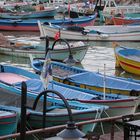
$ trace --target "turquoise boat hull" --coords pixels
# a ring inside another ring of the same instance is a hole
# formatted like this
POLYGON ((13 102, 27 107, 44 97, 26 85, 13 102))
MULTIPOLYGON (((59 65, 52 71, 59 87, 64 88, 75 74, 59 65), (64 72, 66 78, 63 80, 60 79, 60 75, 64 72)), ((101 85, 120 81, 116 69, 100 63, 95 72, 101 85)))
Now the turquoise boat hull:
POLYGON ((46 18, 53 17, 57 14, 57 10, 54 8, 51 9, 47 10, 37 11, 23 12, 24 13, 20 12, 18 13, 14 13, 8 12, 10 13, 6 13, 2 12, 4 13, 1 12, 0 14, 0 18, 7 19, 23 19, 38 18, 43 18, 48 17, 46 18))
MULTIPOLYGON (((13 97, 16 97, 16 95, 21 96, 21 86, 23 81, 26 82, 27 88, 27 97, 32 100, 36 98, 39 94, 40 93, 45 90, 42 83, 40 79, 40 76, 36 74, 23 69, 11 66, 3 65, 1 65, 0 74, 4 77, 0 76, 0 88, 1 88, 13 94, 13 97)), ((103 105, 92 105, 94 104, 88 105, 84 103, 81 103, 77 101, 68 101, 68 102, 72 109, 73 115, 74 120, 77 122, 99 118, 100 118, 104 110, 108 109, 108 106, 103 105)), ((60 106, 60 110, 53 111, 48 111, 48 115, 46 112, 46 127, 55 125, 66 124, 69 119, 69 116, 67 110, 65 109, 66 111, 62 110, 64 107, 64 102, 57 97, 52 93, 50 92, 48 96, 47 97, 47 101, 53 103, 58 104, 56 105, 60 106), (56 121, 50 121, 54 119, 56 121), (50 122, 49 124, 47 123, 50 122)), ((86 94, 85 92, 76 90, 67 86, 63 85, 58 86, 54 83, 49 83, 48 89, 53 90, 54 90, 61 93, 67 99, 72 100, 76 97, 82 100, 91 99, 95 97, 94 95, 86 94), (83 97, 81 96, 84 95, 83 97)), ((42 127, 42 121, 39 119, 42 119, 42 113, 40 112, 30 112, 28 118, 29 124, 33 127, 38 128, 42 127)), ((92 130, 95 128, 95 124, 91 124, 87 125, 83 125, 83 129, 82 130, 87 132, 92 130)), ((41 104, 43 100, 43 96, 40 100, 41 104)))
POLYGON ((21 19, 19 16, 19 19, 15 18, 16 19, 0 19, 0 30, 4 30, 21 31, 39 31, 38 25, 37 21, 39 20, 42 23, 48 24, 49 23, 57 25, 70 26, 78 25, 79 26, 89 26, 94 25, 94 24, 96 17, 96 13, 95 15, 89 16, 85 16, 78 18, 70 19, 72 18, 68 18, 62 19, 64 18, 58 19, 46 19, 40 18, 38 19, 37 17, 26 19, 21 19))
POLYGON ((9 106, 1 106, 0 104, 0 136, 9 135, 16 132, 17 131, 17 127, 19 119, 19 112, 16 110, 11 110, 9 106))

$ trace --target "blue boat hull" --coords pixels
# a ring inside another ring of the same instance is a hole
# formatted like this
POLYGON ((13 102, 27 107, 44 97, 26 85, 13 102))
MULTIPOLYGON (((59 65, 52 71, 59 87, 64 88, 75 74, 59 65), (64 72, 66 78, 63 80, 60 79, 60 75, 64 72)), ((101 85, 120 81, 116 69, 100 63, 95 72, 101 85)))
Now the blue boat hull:
MULTIPOLYGON (((48 89, 52 89, 61 93, 65 98, 70 100, 74 100, 86 103, 93 105, 95 104, 100 105, 106 105, 110 107, 108 111, 107 109, 107 113, 110 115, 108 116, 114 116, 131 113, 134 113, 139 101, 137 97, 131 97, 123 95, 117 94, 106 94, 104 100, 104 96, 103 92, 99 92, 78 87, 52 81, 53 82, 50 82, 47 88, 48 89)), ((11 84, 6 83, 6 81, 4 82, 5 78, 6 80, 7 73, 11 73, 24 76, 24 77, 28 77, 30 79, 25 81, 27 85, 28 93, 28 98, 35 99, 39 93, 43 91, 44 89, 42 82, 40 80, 40 76, 22 69, 17 68, 9 66, 5 66, 3 65, 2 64, 3 68, 1 66, 1 74, 4 76, 3 83, 1 78, 0 87, 14 93, 15 94, 20 96, 21 94, 21 82, 22 81, 11 84), (3 74, 6 73, 6 75, 3 74)), ((50 93, 49 96, 50 97, 47 97, 48 102, 54 102, 60 104, 62 104, 62 101, 58 100, 54 97, 56 97, 55 95, 50 93)), ((74 75, 79 75, 82 73, 86 73, 86 70, 83 70, 79 68, 75 68, 73 72, 71 72, 76 74, 74 75)), ((64 63, 63 65, 60 66, 66 70, 66 71, 70 69, 66 67, 65 67, 64 63)), ((57 66, 57 61, 55 64, 54 62, 54 67, 57 66)), ((16 79, 16 77, 14 74, 14 78, 16 79)), ((61 73, 65 74, 64 72, 61 73)), ((64 76, 67 77, 67 75, 64 76)))
POLYGON ((16 132, 17 131, 17 127, 19 118, 19 112, 16 110, 11 110, 10 107, 6 106, 1 106, 0 104, 0 112, 1 110, 0 117, 0 136, 8 135, 16 132))
MULTIPOLYGON (((57 62, 52 62, 52 67, 55 67, 61 70, 62 75, 58 75, 57 73, 53 73, 53 77, 56 81, 71 85, 80 87, 86 89, 94 90, 96 91, 103 92, 104 86, 104 79, 105 77, 105 92, 108 93, 124 94, 129 95, 133 92, 130 92, 134 90, 137 91, 139 95, 140 93, 140 85, 137 81, 137 83, 130 79, 121 78, 110 76, 106 76, 104 77, 104 75, 99 73, 87 71, 76 67, 70 67, 64 64, 57 62), (68 75, 63 76, 63 73, 67 71, 69 71, 68 75)), ((40 63, 43 63, 36 60, 31 63, 34 70, 39 73, 42 69, 43 64, 40 63)))
MULTIPOLYGON (((27 86, 27 95, 28 99, 36 99, 36 98, 40 92, 44 91, 44 89, 43 85, 39 78, 39 77, 40 76, 22 69, 10 66, 8 66, 2 65, 0 70, 1 70, 0 74, 1 74, 6 77, 2 80, 1 78, 0 87, 1 88, 10 91, 12 95, 13 94, 14 98, 17 95, 21 95, 21 89, 22 81, 17 81, 19 76, 25 77, 24 81, 26 82, 27 86), (8 74, 10 73, 14 76, 13 79, 9 78, 7 82, 6 80, 7 74, 8 74)), ((76 122, 100 118, 104 110, 108 109, 108 106, 96 105, 90 104, 92 105, 85 104, 75 101, 68 101, 69 105, 73 108, 73 117, 76 122)), ((58 85, 54 83, 50 83, 48 89, 52 89, 59 92, 67 98, 71 99, 71 100, 75 98, 76 94, 76 98, 83 99, 83 100, 87 99, 91 99, 95 96, 90 94, 86 95, 86 93, 81 91, 76 90, 73 88, 69 88, 68 86, 64 86, 58 85), (85 95, 82 98, 81 94, 85 95), (74 93, 73 95, 71 94, 74 93)), ((63 109, 63 112, 53 112, 49 111, 46 115, 46 121, 46 126, 50 126, 64 124, 69 120, 69 116, 66 109, 65 113, 63 109), (52 117, 54 117, 54 121, 52 121, 52 117), (47 121, 50 121, 48 125, 47 121)), ((32 113, 28 115, 29 122, 33 127, 38 128, 42 127, 42 112, 31 112, 32 113)), ((52 93, 50 92, 48 97, 47 95, 47 101, 50 102, 57 103, 59 107, 60 106, 64 106, 64 102, 57 97, 52 93)), ((82 130, 87 132, 94 128, 95 126, 94 124, 90 124, 88 125, 83 125, 82 130)), ((41 104, 43 100, 43 96, 40 100, 41 104)))
POLYGON ((94 22, 96 18, 96 14, 92 16, 78 18, 72 19, 0 19, 0 30, 5 30, 22 31, 39 31, 38 25, 37 21, 40 20, 40 22, 46 24, 51 23, 57 25, 72 26, 76 25, 81 26, 87 26, 94 25, 94 22))

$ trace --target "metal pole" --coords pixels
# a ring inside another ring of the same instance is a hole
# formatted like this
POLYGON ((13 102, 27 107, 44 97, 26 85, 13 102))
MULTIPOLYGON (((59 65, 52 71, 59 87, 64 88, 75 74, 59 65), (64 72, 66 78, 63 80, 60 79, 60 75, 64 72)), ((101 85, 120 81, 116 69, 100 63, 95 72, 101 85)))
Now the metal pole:
POLYGON ((45 59, 47 55, 47 54, 49 50, 49 39, 47 35, 45 38, 45 59))
POLYGON ((27 92, 27 87, 25 82, 22 82, 22 89, 21 104, 21 119, 20 134, 20 140, 25 140, 26 128, 26 106, 27 92))
POLYGON ((114 140, 114 129, 115 121, 111 121, 111 135, 110 140, 114 140))
POLYGON ((106 92, 105 94, 106 90, 106 67, 105 69, 106 65, 104 63, 104 73, 103 84, 104 84, 103 91, 103 95, 104 93, 103 97, 104 101, 106 97, 106 92))
POLYGON ((43 128, 45 128, 46 124, 46 107, 47 97, 45 93, 44 95, 43 108, 43 123, 42 121, 43 125, 43 128))

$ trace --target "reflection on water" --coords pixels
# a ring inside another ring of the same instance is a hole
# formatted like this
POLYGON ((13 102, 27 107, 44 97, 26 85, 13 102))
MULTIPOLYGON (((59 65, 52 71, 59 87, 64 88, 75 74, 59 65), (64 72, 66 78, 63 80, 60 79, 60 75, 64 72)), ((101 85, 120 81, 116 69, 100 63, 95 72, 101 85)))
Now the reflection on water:
MULTIPOLYGON (((98 42, 92 41, 87 43, 91 44, 90 45, 90 48, 89 48, 87 53, 84 59, 81 64, 77 65, 80 67, 82 67, 88 70, 97 72, 98 71, 102 73, 104 73, 104 70, 107 75, 114 75, 124 77, 129 77, 133 78, 140 79, 140 77, 124 72, 122 69, 115 68, 115 60, 113 47, 111 42, 98 42), (105 68, 104 69, 104 64, 105 64, 105 68)), ((2 55, 0 53, 0 62, 4 62, 10 64, 19 66, 28 68, 32 69, 30 67, 30 60, 26 58, 22 58, 18 57, 2 55)), ((131 42, 120 42, 120 44, 125 46, 137 48, 140 48, 140 44, 139 43, 131 42)), ((32 33, 28 34, 28 40, 30 36, 31 38, 31 34, 32 33)), ((38 32, 37 34, 36 32, 36 36, 39 36, 38 32)), ((12 35, 11 31, 9 35, 12 35)), ((3 33, 6 35, 8 34, 3 33)), ((26 36, 25 33, 24 36, 26 36)), ((16 32, 15 34, 17 34, 16 32)))
POLYGON ((119 77, 129 78, 133 78, 139 80, 140 80, 140 76, 136 75, 126 72, 121 68, 115 68, 115 75, 119 77))
POLYGON ((91 47, 90 47, 85 58, 82 62, 83 65, 85 69, 87 69, 91 71, 98 71, 102 73, 104 70, 104 63, 106 66, 105 68, 106 74, 112 74, 114 75, 115 64, 113 48, 111 48, 104 46, 105 47, 99 46, 93 46, 91 47))
POLYGON ((22 67, 23 68, 31 71, 32 69, 30 67, 30 59, 26 58, 22 58, 14 56, 8 55, 4 55, 0 54, 0 63, 3 64, 7 64, 11 65, 12 63, 13 66, 22 67))
MULTIPOLYGON (((82 62, 83 65, 85 69, 91 70, 94 71, 98 71, 102 73, 104 73, 104 63, 106 66, 105 71, 107 75, 112 75, 124 77, 131 78, 140 79, 140 77, 126 72, 123 69, 119 68, 115 68, 115 63, 114 50, 112 46, 112 42, 90 42, 90 44, 92 44, 88 51, 86 57, 85 55, 85 59, 82 62)), ((140 50, 140 43, 134 42, 119 42, 121 45, 130 47, 139 48, 140 50)))

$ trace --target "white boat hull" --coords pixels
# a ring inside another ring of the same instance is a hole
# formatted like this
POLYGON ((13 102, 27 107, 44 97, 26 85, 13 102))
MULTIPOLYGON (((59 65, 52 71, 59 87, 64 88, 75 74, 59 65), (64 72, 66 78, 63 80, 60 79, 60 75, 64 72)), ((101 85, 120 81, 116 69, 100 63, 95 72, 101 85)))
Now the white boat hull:
POLYGON ((114 33, 112 34, 116 33, 115 34, 119 33, 117 34, 126 33, 136 32, 140 31, 140 25, 133 26, 125 25, 114 25, 116 26, 112 25, 103 25, 101 26, 88 26, 84 27, 86 31, 87 30, 90 30, 88 31, 93 30, 94 30, 99 32, 109 34, 110 33, 114 33))
MULTIPOLYGON (((92 33, 82 34, 82 32, 78 32, 65 30, 60 30, 60 37, 64 39, 71 40, 84 40, 95 41, 93 40, 98 41, 140 41, 140 31, 136 32, 116 33, 98 33, 100 34, 92 33)), ((54 37, 59 30, 58 28, 54 28, 50 26, 46 26, 42 25, 42 26, 44 29, 44 31, 45 35, 50 36, 48 37, 54 38, 54 37)))
POLYGON ((135 99, 130 101, 128 100, 113 102, 101 102, 103 103, 98 102, 98 104, 105 105, 109 106, 109 109, 104 112, 107 112, 103 114, 103 117, 108 116, 112 117, 115 116, 120 116, 124 115, 131 114, 135 113, 140 101, 139 102, 139 98, 135 98, 135 99))
MULTIPOLYGON (((31 54, 35 57, 45 57, 45 50, 40 51, 34 50, 30 50, 16 49, 10 48, 0 47, 0 53, 3 54, 16 56, 25 57, 27 57, 28 59, 29 55, 30 54, 31 54)), ((66 57, 67 59, 69 55, 69 51, 68 48, 62 48, 64 49, 59 48, 61 49, 55 49, 52 51, 50 51, 52 61, 53 60, 62 61, 66 59, 66 57)), ((85 46, 74 47, 72 48, 71 46, 71 50, 74 58, 79 62, 81 62, 84 58, 88 49, 89 46, 87 45, 83 45, 85 46)))

